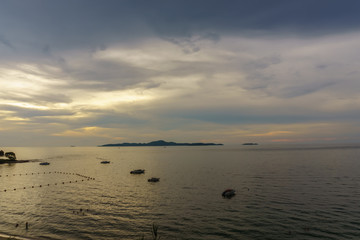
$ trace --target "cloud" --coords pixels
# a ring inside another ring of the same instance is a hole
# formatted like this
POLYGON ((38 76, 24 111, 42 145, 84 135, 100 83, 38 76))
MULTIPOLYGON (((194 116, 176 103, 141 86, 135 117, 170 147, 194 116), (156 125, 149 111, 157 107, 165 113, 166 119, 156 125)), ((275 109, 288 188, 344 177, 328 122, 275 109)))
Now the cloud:
POLYGON ((195 53, 201 50, 201 43, 209 41, 213 43, 216 43, 220 41, 220 35, 215 33, 209 32, 196 36, 192 36, 192 35, 184 37, 164 37, 163 39, 172 43, 178 46, 182 49, 183 53, 188 54, 195 53))
POLYGON ((358 66, 360 61, 359 2, 350 0, 345 4, 335 1, 263 1, 261 5, 250 1, 131 1, 72 1, 51 2, 34 0, 24 2, 4 1, 0 13, 0 26, 3 31, 0 36, 0 83, 2 93, 0 97, 0 125, 8 141, 16 142, 16 136, 25 135, 24 139, 41 138, 43 142, 65 143, 76 138, 76 145, 92 144, 96 145, 118 138, 136 141, 151 141, 153 137, 163 136, 175 141, 196 141, 201 139, 234 142, 241 142, 247 138, 254 138, 269 142, 284 139, 340 139, 359 139, 360 132, 356 125, 360 110, 358 91, 360 87, 358 66))
POLYGON ((335 82, 327 82, 325 83, 314 83, 310 85, 306 85, 300 86, 295 85, 282 89, 283 93, 282 93, 281 97, 288 98, 292 98, 300 96, 302 96, 316 92, 328 87, 329 86, 336 84, 335 82))
POLYGON ((36 0, 23 2, 15 1, 4 1, 0 13, 0 25, 6 34, 6 42, 17 48, 22 48, 27 43, 34 49, 41 51, 48 48, 58 50, 75 50, 80 48, 97 49, 119 42, 137 42, 150 36, 155 36, 172 39, 176 41, 198 35, 208 39, 218 41, 220 35, 227 35, 240 34, 249 36, 280 35, 278 34, 308 36, 330 34, 336 32, 346 32, 358 29, 360 20, 358 14, 360 4, 355 0, 349 0, 345 5, 336 0, 322 0, 314 2, 309 0, 297 2, 278 0, 258 3, 250 0, 238 1, 227 0, 226 2, 212 0, 191 2, 187 1, 174 1, 168 2, 159 0, 155 1, 109 1, 105 4, 101 1, 96 0, 68 1, 51 2, 36 0))
POLYGON ((334 137, 332 138, 306 138, 290 139, 284 138, 278 139, 274 139, 270 141, 276 143, 282 142, 280 143, 293 143, 298 142, 296 143, 301 143, 308 142, 306 143, 317 142, 333 142, 340 139, 338 139, 334 137))
POLYGON ((247 136, 254 137, 260 137, 269 136, 273 136, 284 135, 291 134, 294 132, 288 131, 273 131, 269 132, 263 133, 250 134, 247 136))
POLYGON ((12 115, 22 118, 26 118, 25 119, 29 118, 47 116, 70 116, 75 114, 73 111, 60 109, 59 110, 55 109, 50 109, 40 106, 33 105, 24 103, 26 104, 18 104, 0 105, 0 106, 3 111, 7 111, 12 113, 12 115))
POLYGON ((55 133, 53 134, 54 136, 69 137, 98 137, 113 138, 110 134, 106 134, 106 132, 111 132, 112 130, 110 129, 102 128, 94 126, 90 127, 85 127, 78 129, 71 130, 67 130, 63 132, 59 133, 55 133))

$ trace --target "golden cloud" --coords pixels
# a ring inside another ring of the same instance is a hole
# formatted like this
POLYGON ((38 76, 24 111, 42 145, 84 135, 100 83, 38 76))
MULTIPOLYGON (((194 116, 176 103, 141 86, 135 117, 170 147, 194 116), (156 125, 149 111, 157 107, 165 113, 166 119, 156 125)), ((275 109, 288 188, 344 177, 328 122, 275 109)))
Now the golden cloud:
MULTIPOLYGON (((87 127, 71 130, 67 130, 63 132, 59 133, 52 134, 53 136, 72 137, 97 137, 114 138, 109 134, 106 132, 111 132, 112 130, 108 128, 104 128, 93 126, 89 127, 87 127)), ((116 137, 116 139, 119 139, 119 137, 116 137)))

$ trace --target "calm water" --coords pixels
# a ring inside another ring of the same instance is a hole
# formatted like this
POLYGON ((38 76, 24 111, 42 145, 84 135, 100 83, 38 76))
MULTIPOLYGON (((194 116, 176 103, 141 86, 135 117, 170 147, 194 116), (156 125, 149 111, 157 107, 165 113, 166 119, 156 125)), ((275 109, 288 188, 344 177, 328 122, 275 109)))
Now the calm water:
POLYGON ((143 236, 147 239, 151 239, 151 227, 154 222, 159 226, 159 233, 162 239, 262 239, 360 239, 360 146, 260 146, 227 146, 205 147, 156 147, 86 148, 82 147, 64 148, 3 148, 4 151, 15 151, 19 159, 32 159, 33 162, 12 165, 4 164, 0 165, 0 233, 18 235, 31 239, 139 239, 143 236), (232 199, 222 199, 221 194, 225 188, 235 188, 238 194, 232 199), (139 168, 146 169, 145 175, 130 175, 130 171, 139 168), (160 183, 147 183, 149 177, 160 177, 160 183), (49 166, 41 166, 37 160, 50 162, 49 166), (112 164, 99 164, 103 160, 109 160, 112 164), (29 229, 25 231, 25 222, 29 222, 29 229), (96 178, 89 181, 87 177, 96 178))

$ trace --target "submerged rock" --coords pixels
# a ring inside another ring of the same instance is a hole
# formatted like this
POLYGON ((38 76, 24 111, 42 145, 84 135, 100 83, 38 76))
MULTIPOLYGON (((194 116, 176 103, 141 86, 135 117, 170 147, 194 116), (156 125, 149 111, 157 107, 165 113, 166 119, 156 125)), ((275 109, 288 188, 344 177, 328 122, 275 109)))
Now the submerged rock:
POLYGON ((153 177, 149 179, 148 178, 148 182, 159 182, 160 178, 157 178, 153 177))
POLYGON ((144 174, 145 172, 145 170, 141 169, 137 169, 130 172, 132 174, 144 174))
POLYGON ((222 193, 222 197, 224 198, 228 198, 229 199, 235 196, 236 195, 236 191, 233 189, 227 189, 222 193))

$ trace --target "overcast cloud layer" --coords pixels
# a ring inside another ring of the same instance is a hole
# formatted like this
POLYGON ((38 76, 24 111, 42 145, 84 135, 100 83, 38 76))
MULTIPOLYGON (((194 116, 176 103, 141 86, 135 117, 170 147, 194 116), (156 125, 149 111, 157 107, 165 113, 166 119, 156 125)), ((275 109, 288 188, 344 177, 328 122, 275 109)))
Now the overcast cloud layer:
POLYGON ((308 0, 296 1, 288 0, 148 1, 98 1, 86 0, 36 1, 0 0, 0 82, 1 86, 0 105, 0 146, 45 146, 93 145, 122 142, 145 142, 161 139, 179 142, 220 142, 224 143, 263 142, 360 142, 360 80, 360 1, 308 0))

